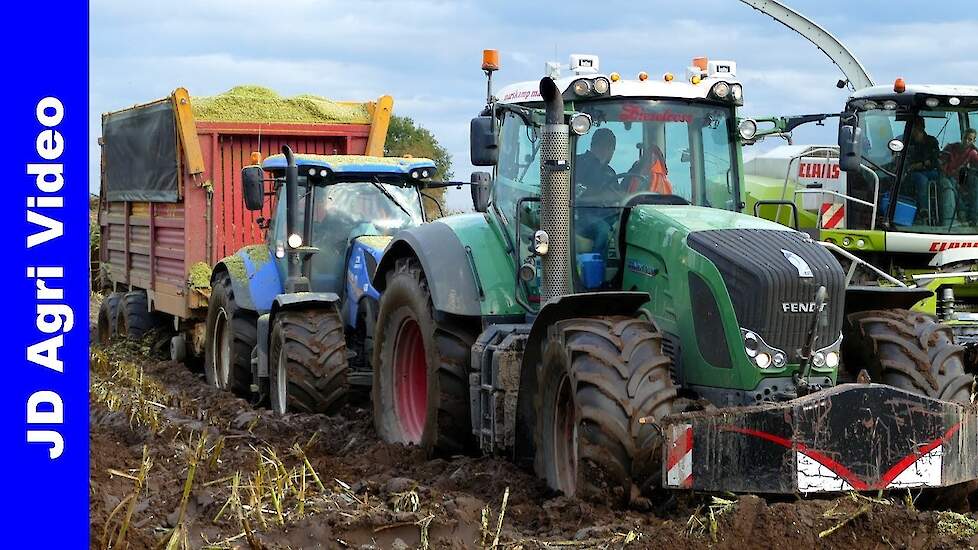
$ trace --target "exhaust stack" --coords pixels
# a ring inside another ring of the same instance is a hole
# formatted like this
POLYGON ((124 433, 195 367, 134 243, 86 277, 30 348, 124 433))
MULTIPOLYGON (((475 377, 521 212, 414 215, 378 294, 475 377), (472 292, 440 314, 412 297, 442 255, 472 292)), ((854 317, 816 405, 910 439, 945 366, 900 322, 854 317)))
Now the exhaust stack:
POLYGON ((564 122, 564 106, 562 97, 553 79, 546 77, 540 81, 540 92, 546 107, 546 122, 542 130, 540 151, 541 167, 541 229, 548 237, 548 251, 542 256, 542 297, 544 302, 570 293, 570 196, 569 127, 564 122))

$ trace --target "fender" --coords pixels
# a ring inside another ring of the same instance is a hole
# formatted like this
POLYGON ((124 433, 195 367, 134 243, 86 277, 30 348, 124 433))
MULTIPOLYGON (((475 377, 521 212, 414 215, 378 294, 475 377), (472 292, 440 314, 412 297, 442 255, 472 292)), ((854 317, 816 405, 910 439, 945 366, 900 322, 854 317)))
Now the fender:
POLYGON ((640 314, 641 308, 651 300, 647 292, 620 291, 571 294, 556 298, 546 303, 533 322, 527 341, 521 365, 520 386, 517 405, 515 456, 519 462, 529 461, 531 465, 535 451, 532 433, 536 422, 534 400, 537 390, 537 368, 547 336, 548 329, 561 320, 599 315, 605 316, 618 315, 633 315, 640 314))
POLYGON ((386 274, 393 269, 397 259, 414 256, 418 259, 426 276, 434 307, 438 311, 458 315, 479 317, 482 313, 481 308, 482 292, 476 278, 472 257, 453 230, 445 223, 437 221, 400 231, 386 248, 372 281, 374 287, 382 293, 386 287, 386 274))
POLYGON ((282 311, 328 307, 332 307, 340 301, 339 295, 333 293, 302 292, 290 294, 279 294, 272 301, 269 312, 264 313, 259 316, 257 324, 257 362, 253 364, 253 371, 254 379, 267 378, 269 374, 269 363, 270 337, 275 315, 282 311))
POLYGON ((852 286, 851 286, 846 289, 845 296, 845 317, 854 312, 879 309, 909 309, 918 302, 934 295, 933 291, 925 288, 911 287, 852 286))
POLYGON ((260 313, 265 313, 269 311, 276 296, 283 292, 284 287, 274 262, 271 258, 266 245, 259 244, 244 247, 234 254, 223 259, 216 264, 212 273, 211 282, 213 286, 215 276, 222 271, 229 275, 235 300, 239 307, 260 313))

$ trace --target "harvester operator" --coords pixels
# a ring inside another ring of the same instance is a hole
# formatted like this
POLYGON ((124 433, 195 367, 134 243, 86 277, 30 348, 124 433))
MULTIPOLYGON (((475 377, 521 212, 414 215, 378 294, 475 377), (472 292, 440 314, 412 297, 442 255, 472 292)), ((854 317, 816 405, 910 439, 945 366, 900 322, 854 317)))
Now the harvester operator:
POLYGON ((962 142, 948 144, 941 153, 941 172, 946 184, 953 187, 957 183, 958 196, 961 200, 958 208, 964 208, 963 212, 968 222, 972 225, 978 225, 978 150, 975 146, 977 131, 973 127, 964 131, 962 142))

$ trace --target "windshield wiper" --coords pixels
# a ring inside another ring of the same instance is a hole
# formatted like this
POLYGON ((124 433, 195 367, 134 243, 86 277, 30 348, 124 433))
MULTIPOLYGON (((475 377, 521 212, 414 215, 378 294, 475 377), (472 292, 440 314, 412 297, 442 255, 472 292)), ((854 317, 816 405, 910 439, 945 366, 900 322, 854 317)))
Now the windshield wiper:
POLYGON ((402 203, 380 183, 376 181, 372 180, 369 182, 380 191, 386 197, 394 204, 403 212, 407 215, 409 219, 414 220, 414 217, 402 203))
POLYGON ((892 178, 896 178, 896 174, 876 164, 876 163, 864 156, 861 156, 861 159, 871 165, 871 167, 880 171, 892 178))

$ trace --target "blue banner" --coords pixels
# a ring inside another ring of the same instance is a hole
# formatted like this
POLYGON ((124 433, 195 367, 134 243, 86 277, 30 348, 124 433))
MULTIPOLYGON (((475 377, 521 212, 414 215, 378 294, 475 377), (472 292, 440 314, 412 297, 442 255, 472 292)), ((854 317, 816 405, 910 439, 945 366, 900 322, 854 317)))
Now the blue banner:
POLYGON ((15 536, 3 545, 12 548, 89 548, 88 346, 89 342, 88 150, 95 145, 88 140, 88 6, 86 2, 12 3, 6 6, 8 25, 4 33, 6 67, 3 138, 4 193, 0 206, 6 229, 5 250, 10 255, 0 260, 4 312, 3 379, 0 418, 3 455, 2 482, 9 497, 7 523, 15 536))

